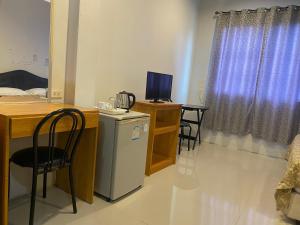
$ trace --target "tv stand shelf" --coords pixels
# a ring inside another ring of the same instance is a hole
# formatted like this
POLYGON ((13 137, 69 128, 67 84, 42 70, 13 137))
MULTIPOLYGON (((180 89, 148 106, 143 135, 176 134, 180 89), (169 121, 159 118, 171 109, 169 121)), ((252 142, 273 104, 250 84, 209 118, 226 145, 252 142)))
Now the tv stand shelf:
POLYGON ((173 164, 173 160, 172 157, 167 157, 159 154, 153 153, 152 158, 151 172, 154 173, 163 169, 173 164))
POLYGON ((149 134, 147 154, 147 159, 145 171, 146 175, 150 175, 170 165, 175 164, 176 160, 176 150, 178 139, 178 134, 180 122, 181 109, 181 105, 167 102, 163 104, 159 103, 153 103, 145 101, 141 102, 137 102, 133 108, 134 111, 136 111, 150 114, 150 119, 149 134))
POLYGON ((171 125, 173 126, 167 126, 156 128, 154 130, 154 135, 159 135, 167 133, 173 132, 177 130, 177 126, 175 125, 171 125))

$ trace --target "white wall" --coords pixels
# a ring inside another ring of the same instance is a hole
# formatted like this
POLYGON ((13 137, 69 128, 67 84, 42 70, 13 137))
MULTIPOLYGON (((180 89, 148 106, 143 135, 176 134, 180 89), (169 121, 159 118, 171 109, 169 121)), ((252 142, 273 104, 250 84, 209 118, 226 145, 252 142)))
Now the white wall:
POLYGON ((188 95, 189 77, 193 55, 195 37, 197 26, 197 15, 198 5, 196 0, 153 0, 149 1, 133 0, 81 0, 79 27, 79 35, 76 86, 76 103, 81 105, 92 106, 99 100, 104 100, 120 91, 125 90, 135 93, 138 99, 144 99, 146 83, 146 72, 149 70, 174 74, 173 97, 177 102, 186 102, 188 95))
POLYGON ((0 73, 18 69, 23 69, 44 77, 48 77, 49 44, 50 18, 50 4, 41 0, 1 0, 0 3, 0 73))

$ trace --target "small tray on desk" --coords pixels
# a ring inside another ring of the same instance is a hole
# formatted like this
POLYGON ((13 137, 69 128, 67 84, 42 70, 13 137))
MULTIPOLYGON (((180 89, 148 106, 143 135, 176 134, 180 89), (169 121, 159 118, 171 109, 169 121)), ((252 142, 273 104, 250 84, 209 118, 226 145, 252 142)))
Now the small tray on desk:
POLYGON ((101 114, 102 113, 112 115, 122 115, 126 113, 126 110, 125 109, 121 109, 117 108, 117 109, 108 110, 97 108, 101 114))

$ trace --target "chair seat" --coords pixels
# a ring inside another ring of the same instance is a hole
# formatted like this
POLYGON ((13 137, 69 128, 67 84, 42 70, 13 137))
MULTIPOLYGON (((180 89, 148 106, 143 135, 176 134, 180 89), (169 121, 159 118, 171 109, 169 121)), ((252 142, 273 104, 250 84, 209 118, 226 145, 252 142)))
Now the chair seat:
MULTIPOLYGON (((20 166, 33 168, 34 162, 33 148, 31 147, 19 151, 14 153, 11 158, 11 161, 20 166)), ((42 168, 46 167, 48 162, 49 156, 48 157, 49 150, 48 146, 40 146, 42 147, 38 147, 38 168, 42 168)), ((61 167, 64 162, 64 155, 65 151, 59 148, 54 148, 53 151, 53 162, 52 167, 61 167)))
POLYGON ((190 127, 190 124, 188 122, 182 121, 180 123, 180 127, 190 127))

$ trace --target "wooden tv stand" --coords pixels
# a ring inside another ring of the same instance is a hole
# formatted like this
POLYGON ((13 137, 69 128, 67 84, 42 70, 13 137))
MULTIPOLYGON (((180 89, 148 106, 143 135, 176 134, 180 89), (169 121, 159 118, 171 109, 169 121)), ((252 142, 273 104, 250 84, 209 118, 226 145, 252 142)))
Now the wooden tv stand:
POLYGON ((170 165, 175 164, 176 160, 177 151, 176 151, 178 139, 178 134, 180 122, 181 110, 181 105, 167 102, 165 103, 151 103, 147 101, 136 102, 136 103, 132 110, 145 113, 150 114, 149 138, 148 141, 147 157, 145 173, 146 175, 150 175, 170 165))

